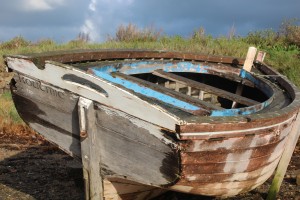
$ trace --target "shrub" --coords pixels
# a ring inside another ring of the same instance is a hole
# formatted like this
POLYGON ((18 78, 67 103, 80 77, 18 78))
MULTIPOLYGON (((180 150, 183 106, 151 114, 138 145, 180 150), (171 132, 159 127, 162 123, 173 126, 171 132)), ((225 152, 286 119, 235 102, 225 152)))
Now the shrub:
POLYGON ((245 42, 255 45, 255 46, 263 48, 270 47, 277 45, 284 45, 284 42, 282 38, 279 33, 276 32, 271 29, 266 29, 268 30, 264 30, 251 32, 244 38, 245 42))
POLYGON ((148 27, 141 29, 139 29, 136 25, 129 23, 127 26, 121 25, 117 28, 117 30, 115 34, 115 37, 110 39, 111 40, 119 42, 124 42, 141 41, 145 41, 143 42, 150 41, 157 41, 160 37, 161 39, 161 31, 156 30, 153 26, 148 27))
POLYGON ((32 44, 28 41, 23 38, 24 37, 19 36, 17 37, 16 37, 7 42, 5 42, 0 45, 0 49, 10 50, 17 49, 22 47, 26 47, 32 44))
POLYGON ((300 47, 300 26, 296 24, 299 20, 295 19, 291 19, 293 20, 287 20, 283 22, 280 28, 280 34, 284 36, 286 41, 289 45, 298 45, 296 46, 300 47))

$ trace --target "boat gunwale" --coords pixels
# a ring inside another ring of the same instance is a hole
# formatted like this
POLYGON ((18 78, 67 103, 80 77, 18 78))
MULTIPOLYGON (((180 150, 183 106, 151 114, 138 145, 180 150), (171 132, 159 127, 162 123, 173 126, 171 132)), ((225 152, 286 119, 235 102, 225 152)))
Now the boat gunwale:
MULTIPOLYGON (((69 63, 76 62, 93 61, 97 61, 105 59, 110 59, 114 60, 123 59, 170 59, 190 61, 221 63, 225 64, 242 65, 245 60, 243 59, 226 56, 206 55, 198 53, 173 52, 171 51, 147 50, 110 49, 100 49, 96 50, 84 50, 62 51, 22 55, 5 55, 5 57, 9 57, 30 60, 38 67, 42 69, 46 62, 57 62, 63 64, 61 65, 72 67, 69 63)), ((299 112, 300 104, 300 92, 298 88, 285 77, 265 63, 261 62, 255 62, 254 66, 263 71, 265 75, 277 76, 276 79, 279 85, 287 91, 292 100, 290 104, 279 110, 251 114, 244 116, 224 116, 220 117, 210 116, 197 116, 186 119, 177 125, 177 132, 187 132, 185 127, 190 126, 194 126, 198 124, 224 124, 228 123, 232 125, 234 123, 249 123, 259 121, 263 123, 267 123, 271 120, 277 120, 281 121, 290 117, 299 112)), ((197 132, 197 130, 193 130, 193 132, 197 132)))

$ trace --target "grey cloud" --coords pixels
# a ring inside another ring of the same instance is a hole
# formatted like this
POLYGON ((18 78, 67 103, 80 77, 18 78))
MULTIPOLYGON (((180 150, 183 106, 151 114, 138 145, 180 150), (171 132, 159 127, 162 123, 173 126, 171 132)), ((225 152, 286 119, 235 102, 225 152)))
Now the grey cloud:
POLYGON ((66 39, 72 39, 79 31, 84 22, 87 17, 92 20, 96 30, 99 34, 102 42, 108 34, 113 35, 117 27, 121 24, 133 23, 141 27, 152 25, 159 29, 161 28, 166 34, 173 35, 179 34, 185 36, 191 35, 194 30, 200 27, 205 27, 206 33, 216 36, 228 34, 230 27, 235 26, 237 35, 245 35, 250 31, 270 28, 277 29, 284 19, 300 18, 300 0, 288 0, 284 1, 280 0, 217 0, 189 0, 185 1, 179 0, 134 0, 132 4, 127 4, 120 0, 97 0, 96 12, 89 13, 88 8, 89 1, 85 0, 66 0, 67 3, 54 9, 41 12, 22 12, 18 7, 19 0, 1 1, 0 14, 0 41, 8 37, 7 34, 16 34, 38 39, 45 36, 48 32, 49 37, 62 37, 64 34, 66 39), (4 29, 11 31, 4 34, 4 29))

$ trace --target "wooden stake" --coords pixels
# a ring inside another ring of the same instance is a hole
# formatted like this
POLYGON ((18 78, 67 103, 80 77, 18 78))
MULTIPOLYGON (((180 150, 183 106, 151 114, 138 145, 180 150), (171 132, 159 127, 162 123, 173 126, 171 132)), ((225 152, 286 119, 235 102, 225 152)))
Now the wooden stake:
POLYGON ((85 200, 103 200, 103 181, 100 172, 100 152, 97 144, 97 140, 100 139, 96 136, 97 131, 95 127, 95 113, 92 100, 91 100, 80 97, 78 105, 79 121, 80 128, 81 148, 81 152, 83 168, 83 172, 85 184, 85 200))
MULTIPOLYGON (((243 70, 248 71, 246 72, 250 72, 252 68, 255 57, 257 50, 255 47, 249 47, 245 61, 243 66, 243 70)), ((243 79, 242 82, 238 84, 238 86, 236 90, 236 93, 237 95, 241 95, 243 90, 243 79)), ((232 106, 232 108, 235 108, 237 106, 237 102, 233 101, 232 106)))
POLYGON ((262 51, 259 51, 256 58, 256 61, 263 62, 265 57, 266 53, 262 51))
POLYGON ((278 165, 270 188, 268 194, 267 200, 275 200, 276 196, 279 191, 281 185, 285 174, 292 156, 293 152, 295 148, 300 135, 300 111, 298 111, 298 115, 296 120, 288 137, 285 145, 285 149, 280 160, 278 165))
POLYGON ((257 49, 254 47, 249 47, 247 54, 246 59, 244 63, 243 69, 248 72, 250 72, 252 68, 255 56, 256 56, 257 49))

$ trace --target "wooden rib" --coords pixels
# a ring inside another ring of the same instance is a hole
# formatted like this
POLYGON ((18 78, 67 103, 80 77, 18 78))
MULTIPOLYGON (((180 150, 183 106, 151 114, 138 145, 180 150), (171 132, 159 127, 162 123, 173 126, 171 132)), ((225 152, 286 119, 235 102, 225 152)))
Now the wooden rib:
POLYGON ((180 100, 190 103, 194 105, 200 106, 204 111, 208 112, 211 110, 222 110, 223 108, 201 100, 181 93, 173 90, 168 89, 159 85, 154 84, 135 77, 120 73, 121 72, 111 72, 112 76, 117 76, 136 83, 138 84, 162 93, 173 97, 180 100))
POLYGON ((162 71, 164 70, 158 69, 160 70, 156 70, 152 73, 155 75, 169 80, 175 81, 179 83, 184 84, 191 87, 208 92, 227 99, 238 102, 238 103, 249 106, 257 104, 259 104, 259 102, 255 101, 245 97, 240 96, 235 94, 218 88, 202 83, 196 81, 180 76, 170 73, 162 71))

